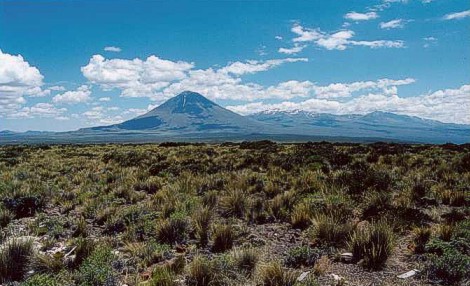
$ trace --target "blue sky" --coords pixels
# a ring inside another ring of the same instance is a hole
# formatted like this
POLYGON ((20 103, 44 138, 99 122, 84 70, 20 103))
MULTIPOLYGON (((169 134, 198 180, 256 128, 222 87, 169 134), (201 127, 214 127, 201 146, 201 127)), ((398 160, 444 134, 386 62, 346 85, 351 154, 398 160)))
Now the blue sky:
POLYGON ((470 124, 470 3, 466 0, 289 1, 45 1, 0 1, 0 130, 73 130, 83 127, 116 123, 143 113, 185 89, 196 90, 221 105, 243 114, 275 109, 286 110, 298 109, 339 114, 364 113, 380 110, 449 122, 470 124))

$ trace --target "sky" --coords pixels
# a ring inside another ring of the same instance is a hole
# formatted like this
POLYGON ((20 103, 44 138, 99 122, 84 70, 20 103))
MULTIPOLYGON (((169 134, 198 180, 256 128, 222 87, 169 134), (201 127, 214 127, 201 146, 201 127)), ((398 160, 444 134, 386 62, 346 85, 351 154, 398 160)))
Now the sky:
POLYGON ((243 115, 270 110, 303 110, 318 113, 347 114, 364 114, 375 111, 384 111, 453 123, 470 124, 470 2, 466 0, 433 0, 253 1, 176 1, 34 0, 0 0, 0 130, 26 131, 31 130, 56 131, 74 130, 85 127, 118 123, 144 113, 184 90, 199 92, 220 105, 243 115))

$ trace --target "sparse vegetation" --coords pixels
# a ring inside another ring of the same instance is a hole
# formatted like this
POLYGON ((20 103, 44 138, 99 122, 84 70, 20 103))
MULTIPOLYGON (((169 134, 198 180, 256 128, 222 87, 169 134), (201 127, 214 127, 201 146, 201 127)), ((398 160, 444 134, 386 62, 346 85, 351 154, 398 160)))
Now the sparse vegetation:
POLYGON ((418 268, 420 274, 413 277, 409 285, 464 285, 470 281, 470 210, 470 145, 415 145, 383 143, 365 144, 316 143, 284 144, 265 141, 221 144, 187 144, 173 143, 133 145, 0 146, 0 229, 0 283, 18 283, 22 285, 123 285, 331 285, 354 279, 353 285, 368 285, 379 278, 389 285, 397 285, 399 271, 418 268), (296 281, 300 274, 309 272, 302 281, 296 281), (342 263, 352 263, 343 273, 342 263), (335 281, 330 274, 343 276, 335 281))

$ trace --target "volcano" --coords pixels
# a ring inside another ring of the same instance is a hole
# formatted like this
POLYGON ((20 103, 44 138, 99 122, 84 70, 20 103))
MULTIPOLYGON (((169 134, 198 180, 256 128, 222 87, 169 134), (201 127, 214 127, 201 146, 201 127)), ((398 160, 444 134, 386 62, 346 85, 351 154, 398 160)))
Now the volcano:
POLYGON ((249 133, 269 129, 265 124, 240 115, 224 108, 206 98, 198 93, 189 91, 185 91, 172 98, 145 114, 121 123, 109 126, 92 127, 92 130, 108 131, 127 130, 155 131, 164 132, 183 132, 187 133, 206 132, 249 133))

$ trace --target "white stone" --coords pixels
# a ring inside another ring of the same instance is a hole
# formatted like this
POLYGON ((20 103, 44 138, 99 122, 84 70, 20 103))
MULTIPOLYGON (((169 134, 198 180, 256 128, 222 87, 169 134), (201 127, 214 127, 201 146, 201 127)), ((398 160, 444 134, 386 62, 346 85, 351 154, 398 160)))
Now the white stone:
POLYGON ((409 278, 415 275, 420 271, 416 269, 412 269, 414 270, 411 270, 407 272, 397 276, 398 278, 403 279, 409 278))

